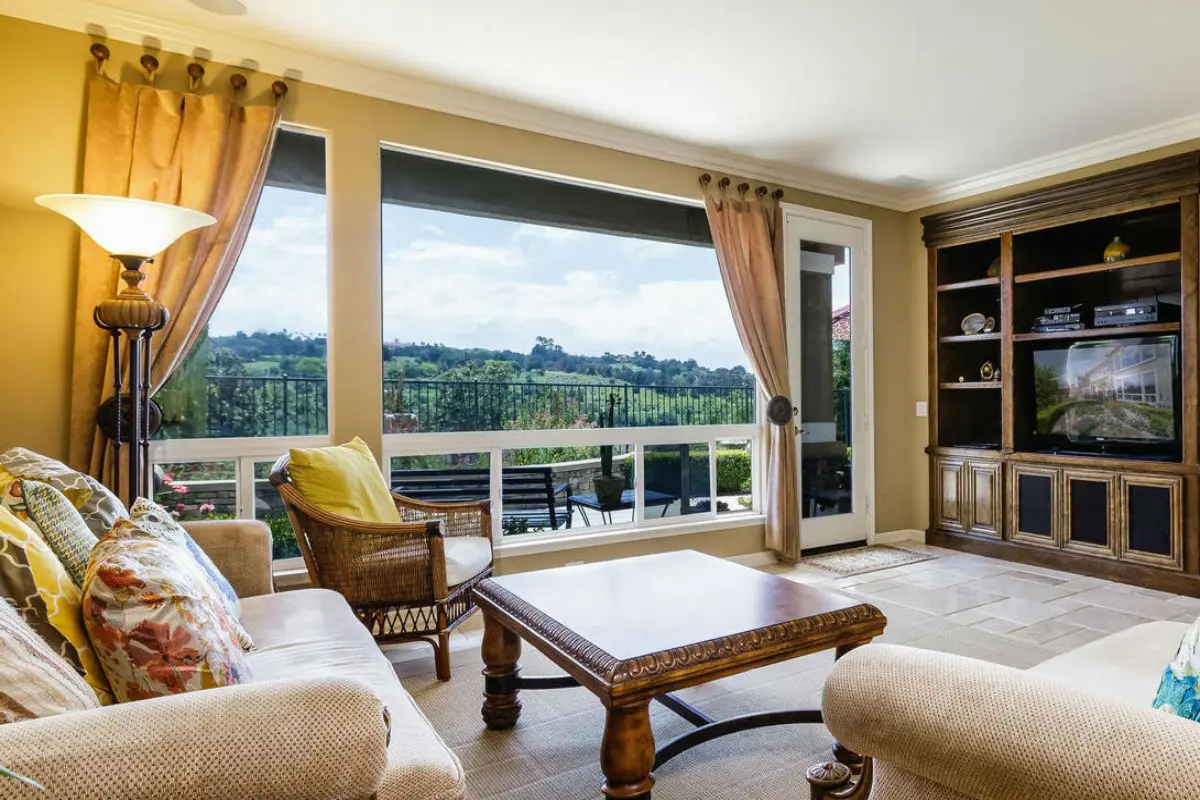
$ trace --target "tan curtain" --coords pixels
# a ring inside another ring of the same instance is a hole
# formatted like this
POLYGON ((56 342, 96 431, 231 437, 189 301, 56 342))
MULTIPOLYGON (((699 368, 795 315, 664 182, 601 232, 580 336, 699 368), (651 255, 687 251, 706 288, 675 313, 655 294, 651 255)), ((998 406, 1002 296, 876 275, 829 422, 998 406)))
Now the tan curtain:
MULTIPOLYGON (((152 392, 157 391, 181 363, 202 332, 225 288, 244 244, 263 184, 280 114, 275 107, 243 106, 220 94, 182 93, 116 82, 96 74, 89 82, 82 192, 122 196, 171 203, 208 212, 218 220, 215 225, 185 236, 143 270, 148 276, 141 286, 170 310, 169 323, 154 337, 151 365, 152 392)), ((76 302, 69 463, 106 481, 112 477, 107 442, 94 423, 98 406, 112 394, 111 339, 93 323, 92 308, 115 293, 120 268, 89 237, 81 236, 76 302)))
MULTIPOLYGON (((774 197, 730 190, 705 182, 705 205, 726 293, 742 345, 767 397, 790 395, 784 306, 780 208, 774 197)), ((797 487, 796 425, 793 419, 783 426, 768 424, 766 434, 767 484, 763 493, 766 521, 766 544, 781 560, 794 561, 800 557, 799 525, 800 521, 797 487)))

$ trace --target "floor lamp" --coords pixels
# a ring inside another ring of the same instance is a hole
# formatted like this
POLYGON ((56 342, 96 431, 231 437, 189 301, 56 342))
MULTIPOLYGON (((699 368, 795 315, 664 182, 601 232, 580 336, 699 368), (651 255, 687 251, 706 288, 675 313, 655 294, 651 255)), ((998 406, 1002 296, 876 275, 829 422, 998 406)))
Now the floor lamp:
POLYGON ((39 196, 34 202, 70 218, 93 240, 123 266, 120 275, 125 284, 113 298, 102 301, 92 312, 96 324, 112 336, 114 359, 113 397, 100 406, 96 422, 112 443, 115 490, 119 492, 122 446, 128 442, 126 498, 130 506, 138 496, 150 496, 149 463, 149 440, 152 432, 150 390, 151 338, 169 319, 169 310, 139 287, 144 277, 141 268, 187 232, 214 224, 215 218, 206 213, 174 205, 114 196, 75 194, 56 194, 39 196), (122 364, 122 335, 128 342, 128 363, 122 364))

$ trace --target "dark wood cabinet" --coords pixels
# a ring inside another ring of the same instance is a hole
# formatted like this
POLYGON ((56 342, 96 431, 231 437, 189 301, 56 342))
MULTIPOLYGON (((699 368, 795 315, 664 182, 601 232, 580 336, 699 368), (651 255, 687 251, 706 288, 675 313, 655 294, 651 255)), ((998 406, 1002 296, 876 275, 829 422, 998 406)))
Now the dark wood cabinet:
POLYGON ((965 481, 965 494, 969 505, 968 533, 1000 539, 1003 530, 1002 513, 1002 466, 1001 462, 972 460, 967 462, 964 473, 965 481))
POLYGON ((934 508, 937 526, 947 530, 962 531, 966 529, 963 499, 962 483, 964 461, 956 458, 937 458, 935 462, 935 486, 933 495, 935 500, 934 508))
POLYGON ((1120 477, 1120 514, 1119 551, 1121 560, 1175 570, 1182 569, 1183 499, 1183 479, 1177 476, 1133 475, 1127 474, 1120 477))
POLYGON ((1197 151, 922 218, 928 266, 930 543, 1177 592, 1200 596, 1200 155, 1197 151), (1146 297, 1159 298, 1155 317, 1136 324, 1099 327, 1093 312, 1098 306, 1146 297), (1178 364, 1150 369, 1146 359, 1130 361, 1122 355, 1123 338, 1135 349, 1147 341, 1170 341, 1178 364), (1055 353, 1102 354, 1084 373, 1054 366, 1055 353), (1105 261, 1105 246, 1118 235, 1133 248, 1127 258, 1105 261), (1042 320, 1047 314, 1076 314, 1079 318, 1042 320), (1115 342, 1103 354, 1096 343, 1115 342), (1171 441, 1172 420, 1180 433, 1171 441))
POLYGON ((1118 473, 1098 470, 1064 469, 1063 474, 1063 549, 1111 559, 1117 557, 1117 522, 1119 515, 1118 473))
POLYGON ((1010 539, 1032 545, 1058 548, 1060 540, 1060 492, 1061 470, 1054 468, 1014 464, 1010 468, 1009 476, 1011 504, 1010 539))

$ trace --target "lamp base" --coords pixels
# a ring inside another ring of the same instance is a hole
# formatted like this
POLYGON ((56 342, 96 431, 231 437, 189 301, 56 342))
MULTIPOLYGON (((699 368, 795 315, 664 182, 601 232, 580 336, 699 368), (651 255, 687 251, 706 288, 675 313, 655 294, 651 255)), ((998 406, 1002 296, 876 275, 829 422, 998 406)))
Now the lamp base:
MULTIPOLYGON (((123 394, 118 397, 111 397, 99 406, 96 419, 97 425, 108 439, 125 443, 135 441, 132 418, 133 400, 128 394, 123 394)), ((143 421, 145 440, 149 440, 163 425, 163 416, 162 407, 152 398, 147 405, 147 412, 143 421)))
POLYGON ((142 265, 153 260, 141 256, 115 255, 111 256, 122 264, 121 278, 126 284, 115 297, 100 302, 94 313, 94 320, 102 327, 109 329, 138 330, 160 330, 166 323, 170 315, 165 306, 151 298, 139 285, 145 277, 140 270, 142 265))

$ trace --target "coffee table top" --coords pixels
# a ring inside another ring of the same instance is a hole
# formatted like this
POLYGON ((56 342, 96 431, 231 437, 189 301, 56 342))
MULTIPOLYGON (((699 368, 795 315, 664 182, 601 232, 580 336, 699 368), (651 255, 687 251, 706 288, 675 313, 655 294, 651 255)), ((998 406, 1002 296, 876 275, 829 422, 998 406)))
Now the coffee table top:
POLYGON ((882 632, 886 619, 878 609, 851 596, 819 589, 690 550, 504 576, 483 581, 475 589, 477 600, 486 613, 499 618, 548 655, 562 654, 608 685, 724 661, 752 662, 745 669, 809 652, 868 641, 882 632))

